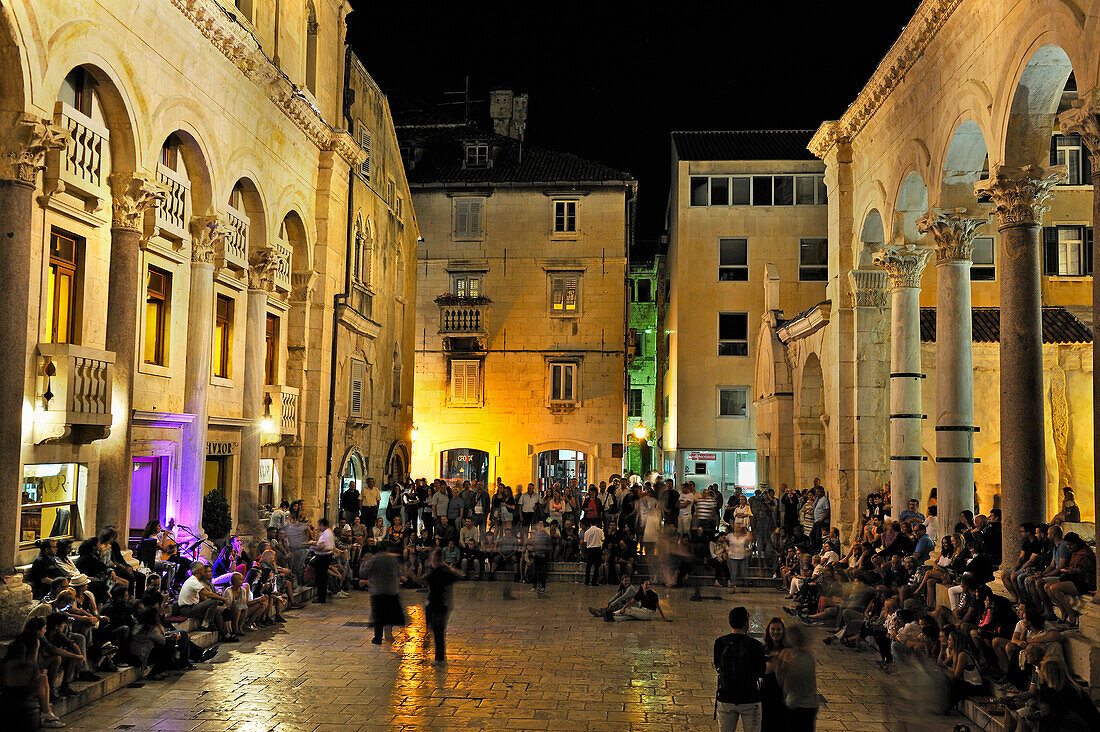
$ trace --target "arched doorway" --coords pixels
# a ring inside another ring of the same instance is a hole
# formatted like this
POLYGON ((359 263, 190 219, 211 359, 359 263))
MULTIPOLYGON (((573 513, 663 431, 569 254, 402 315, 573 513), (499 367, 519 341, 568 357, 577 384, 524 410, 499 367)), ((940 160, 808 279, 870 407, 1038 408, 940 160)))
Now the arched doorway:
POLYGON ((539 452, 537 458, 537 471, 538 487, 540 491, 547 489, 557 482, 563 485, 567 485, 571 479, 576 478, 581 486, 587 485, 587 455, 583 452, 574 450, 563 449, 539 452))
POLYGON ((798 401, 796 406, 795 429, 796 434, 795 447, 796 475, 797 488, 801 489, 810 487, 814 478, 824 478, 825 462, 825 431, 821 419, 824 409, 823 373, 818 355, 811 352, 803 366, 799 386, 798 401))
POLYGON ((354 448, 347 456, 340 473, 340 495, 353 488, 361 493, 365 483, 365 467, 361 456, 354 448))

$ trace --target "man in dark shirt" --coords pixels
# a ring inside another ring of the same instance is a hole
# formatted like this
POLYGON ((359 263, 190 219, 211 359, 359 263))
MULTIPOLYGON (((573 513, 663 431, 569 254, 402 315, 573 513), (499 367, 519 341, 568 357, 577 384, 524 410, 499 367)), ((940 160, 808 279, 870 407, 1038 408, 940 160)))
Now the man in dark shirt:
POLYGON ((745 732, 758 732, 761 728, 761 702, 759 684, 765 673, 766 654, 763 645, 758 641, 748 636, 749 613, 742 605, 730 610, 729 621, 732 633, 717 638, 714 645, 714 666, 718 674, 717 711, 720 732, 734 732, 740 718, 745 732))
POLYGON ((434 666, 446 664, 445 643, 446 622, 452 602, 453 594, 452 587, 460 573, 442 561, 442 554, 440 550, 434 550, 430 556, 423 579, 428 588, 427 604, 425 611, 425 618, 434 638, 435 652, 434 666))
POLYGON ((439 518, 441 526, 436 538, 438 547, 442 548, 447 546, 450 541, 454 541, 457 547, 459 540, 458 530, 450 521, 447 516, 445 516, 439 518))
POLYGON ((47 538, 39 540, 38 544, 40 553, 33 561, 25 579, 31 587, 33 599, 41 600, 50 589, 54 579, 68 576, 65 572, 57 563, 55 559, 56 551, 56 540, 47 538))
POLYGON ((350 522, 352 517, 360 514, 360 493, 353 483, 341 496, 341 507, 344 520, 350 522))
POLYGON ((1005 587, 1011 595, 1014 603, 1020 602, 1022 584, 1025 577, 1038 568, 1043 548, 1042 541, 1036 534, 1036 525, 1029 522, 1022 522, 1019 527, 1020 534, 1022 539, 1020 555, 1013 566, 1002 571, 1000 576, 1005 587))

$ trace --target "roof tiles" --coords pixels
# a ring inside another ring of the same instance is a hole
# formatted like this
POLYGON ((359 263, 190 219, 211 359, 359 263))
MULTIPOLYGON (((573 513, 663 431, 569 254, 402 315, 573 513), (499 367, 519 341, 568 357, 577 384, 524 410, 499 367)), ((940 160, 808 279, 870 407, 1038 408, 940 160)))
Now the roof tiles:
POLYGON ((730 130, 726 131, 675 131, 671 133, 674 152, 678 160, 726 160, 730 161, 761 160, 797 160, 816 161, 815 156, 806 149, 814 130, 730 130))
MULTIPOLYGON (((1092 331, 1063 306, 1042 307, 1043 342, 1051 344, 1086 343, 1092 342, 1092 331)), ((1000 308, 976 307, 972 309, 972 340, 976 343, 999 343, 1000 327, 1000 308)), ((920 332, 922 342, 936 342, 936 309, 932 307, 922 307, 920 311, 920 332)))

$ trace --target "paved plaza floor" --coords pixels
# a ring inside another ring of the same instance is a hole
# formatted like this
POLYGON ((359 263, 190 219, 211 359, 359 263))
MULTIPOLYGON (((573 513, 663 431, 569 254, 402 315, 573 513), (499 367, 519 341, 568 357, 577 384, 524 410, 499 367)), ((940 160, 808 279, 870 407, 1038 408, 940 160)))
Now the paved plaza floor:
MULTIPOLYGON (((711 661, 713 637, 727 631, 726 617, 735 600, 749 607, 756 636, 771 616, 780 615, 781 595, 773 589, 747 589, 732 597, 716 587, 703 592, 722 599, 688 602, 690 591, 658 589, 664 608, 674 621, 606 623, 589 615, 585 608, 609 597, 609 588, 589 588, 579 584, 551 584, 546 598, 538 601, 526 586, 512 584, 517 600, 502 601, 503 582, 456 585, 456 608, 451 617, 447 668, 434 670, 423 620, 424 592, 402 593, 412 623, 381 647, 370 644, 369 603, 365 592, 325 606, 307 604, 282 628, 254 633, 243 644, 225 645, 215 662, 165 682, 148 682, 139 688, 125 688, 64 718, 70 730, 241 730, 303 732, 374 730, 565 730, 650 731, 717 730, 712 718, 715 682, 711 661)), ((925 711, 911 673, 885 674, 875 666, 876 654, 823 646, 815 629, 811 647, 818 659, 819 690, 825 701, 819 716, 818 730, 951 730, 963 718, 934 716, 925 711)))

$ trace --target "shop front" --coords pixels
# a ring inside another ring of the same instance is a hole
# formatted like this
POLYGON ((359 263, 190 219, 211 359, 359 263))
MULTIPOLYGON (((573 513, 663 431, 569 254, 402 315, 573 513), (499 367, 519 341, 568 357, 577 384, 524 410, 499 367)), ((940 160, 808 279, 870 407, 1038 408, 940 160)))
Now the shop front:
POLYGON ((81 538, 80 511, 87 485, 88 471, 85 465, 74 463, 25 464, 23 474, 20 513, 19 538, 20 550, 32 549, 34 542, 41 538, 81 538))
POLYGON ((537 469, 538 489, 542 491, 552 487, 554 483, 561 483, 564 487, 575 477, 581 485, 588 485, 588 465, 586 453, 577 450, 561 449, 538 452, 537 460, 537 469))
POLYGON ((756 450, 679 450, 679 458, 681 482, 692 482, 699 491, 713 484, 718 484, 724 496, 728 496, 737 488, 750 494, 757 489, 756 450))
POLYGON ((440 455, 440 476, 451 485, 460 485, 465 481, 478 481, 488 485, 489 469, 489 453, 485 451, 471 448, 456 448, 442 451, 440 455))

